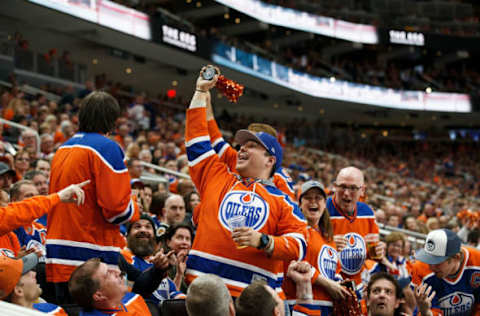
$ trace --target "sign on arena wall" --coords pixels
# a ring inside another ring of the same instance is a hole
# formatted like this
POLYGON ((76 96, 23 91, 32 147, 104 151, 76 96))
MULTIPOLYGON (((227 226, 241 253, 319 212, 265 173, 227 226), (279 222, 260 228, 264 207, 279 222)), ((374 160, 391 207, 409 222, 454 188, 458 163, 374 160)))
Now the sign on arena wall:
POLYGON ((149 16, 141 12, 107 0, 28 0, 28 1, 83 19, 95 23, 147 40, 151 40, 151 36, 149 20, 149 16))
POLYGON ((273 62, 258 56, 238 49, 218 41, 213 48, 212 59, 215 63, 229 67, 236 70, 262 79, 311 96, 377 106, 397 109, 431 111, 468 113, 472 111, 470 96, 465 94, 436 92, 428 93, 421 91, 407 91, 355 83, 310 75, 273 62))
POLYGON ((259 0, 215 0, 215 1, 252 17, 265 23, 271 24, 327 36, 360 43, 371 44, 378 44, 378 39, 376 26, 349 22, 328 17, 311 14, 307 12, 292 9, 266 3, 259 0))

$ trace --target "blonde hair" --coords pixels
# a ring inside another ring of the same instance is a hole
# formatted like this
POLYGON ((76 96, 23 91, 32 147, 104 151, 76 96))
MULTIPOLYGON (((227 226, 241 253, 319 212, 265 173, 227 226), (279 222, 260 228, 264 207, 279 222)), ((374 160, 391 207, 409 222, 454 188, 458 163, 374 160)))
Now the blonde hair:
POLYGON ((275 129, 271 126, 267 124, 259 123, 252 123, 248 126, 248 130, 252 132, 264 132, 276 138, 278 137, 278 135, 275 129))

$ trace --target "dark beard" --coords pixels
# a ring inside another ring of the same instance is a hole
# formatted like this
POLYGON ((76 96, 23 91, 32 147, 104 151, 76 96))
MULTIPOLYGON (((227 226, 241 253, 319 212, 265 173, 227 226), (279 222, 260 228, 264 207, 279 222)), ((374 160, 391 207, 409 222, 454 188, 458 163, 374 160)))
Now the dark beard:
POLYGON ((155 247, 155 239, 151 238, 147 240, 139 239, 134 236, 128 236, 127 239, 127 245, 134 255, 138 257, 143 258, 147 257, 153 254, 155 247))

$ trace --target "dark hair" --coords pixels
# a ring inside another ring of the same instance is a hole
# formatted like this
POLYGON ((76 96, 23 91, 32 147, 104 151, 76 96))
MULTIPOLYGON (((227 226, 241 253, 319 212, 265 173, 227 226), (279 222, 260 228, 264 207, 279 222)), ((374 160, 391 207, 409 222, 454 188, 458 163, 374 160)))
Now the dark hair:
POLYGON ((68 284, 68 288, 71 296, 81 307, 87 310, 93 309, 94 301, 93 296, 98 289, 100 288, 100 284, 99 280, 94 279, 93 275, 97 270, 101 262, 100 258, 92 258, 85 262, 74 270, 70 277, 68 284))
POLYGON ((165 242, 171 240, 177 231, 177 230, 182 228, 187 229, 190 231, 192 243, 193 243, 194 234, 193 229, 191 226, 191 225, 184 223, 180 223, 178 224, 177 224, 170 226, 162 237, 163 238, 165 242))
POLYGON ((116 119, 120 116, 120 108, 116 99, 106 92, 100 91, 93 91, 81 101, 79 113, 79 131, 90 133, 98 133, 105 134, 112 131, 114 128, 116 119))
MULTIPOLYGON (((325 209, 322 216, 319 221, 319 228, 321 232, 323 237, 329 242, 333 239, 333 226, 331 222, 329 213, 327 209, 325 207, 325 209)), ((301 206, 301 202, 302 196, 301 196, 299 201, 299 205, 301 206)), ((324 195, 324 197, 326 203, 326 198, 324 195)))
POLYGON ((397 281, 391 274, 384 272, 380 272, 373 274, 368 283, 367 288, 367 297, 371 296, 370 295, 371 290, 374 284, 375 283, 380 280, 384 279, 388 281, 394 285, 396 298, 399 299, 402 297, 402 290, 399 285, 397 281))
POLYGON ((199 193, 195 190, 188 193, 184 196, 184 200, 187 214, 188 213, 193 213, 193 210, 190 205, 191 199, 193 194, 195 194, 199 196, 200 197, 199 193))
POLYGON ((43 161, 47 162, 50 166, 50 161, 46 159, 42 158, 38 158, 40 159, 36 159, 32 164, 32 167, 35 168, 37 168, 38 162, 43 161))
POLYGON ((31 170, 27 172, 26 172, 23 178, 25 180, 33 180, 34 177, 38 175, 41 175, 47 178, 47 176, 43 172, 36 170, 31 170))
POLYGON ((157 215, 161 215, 165 204, 165 202, 169 194, 165 192, 156 192, 152 194, 152 200, 151 202, 149 211, 154 214, 157 215))
POLYGON ((474 229, 468 233, 467 239, 468 243, 472 243, 477 244, 479 239, 480 239, 480 229, 474 229))
POLYGON ((236 315, 239 316, 249 316, 253 315, 258 316, 271 316, 273 312, 276 305, 276 302, 273 296, 268 291, 265 287, 268 284, 262 280, 258 280, 253 282, 244 289, 241 294, 237 299, 235 303, 236 315))

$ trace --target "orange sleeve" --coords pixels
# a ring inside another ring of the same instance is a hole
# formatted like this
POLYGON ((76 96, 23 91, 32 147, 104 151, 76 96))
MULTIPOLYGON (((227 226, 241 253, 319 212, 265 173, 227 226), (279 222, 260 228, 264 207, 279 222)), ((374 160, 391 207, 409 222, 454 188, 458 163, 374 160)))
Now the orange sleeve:
POLYGON ((55 193, 47 196, 37 196, 18 202, 12 203, 4 207, 0 208, 0 236, 13 230, 19 227, 31 224, 32 221, 44 215, 54 206, 60 202, 59 195, 55 193))
POLYGON ((221 133, 215 120, 208 120, 207 123, 208 131, 211 141, 212 146, 219 158, 221 162, 225 163, 228 166, 229 170, 234 171, 236 167, 237 157, 237 151, 228 144, 223 138, 221 133))

